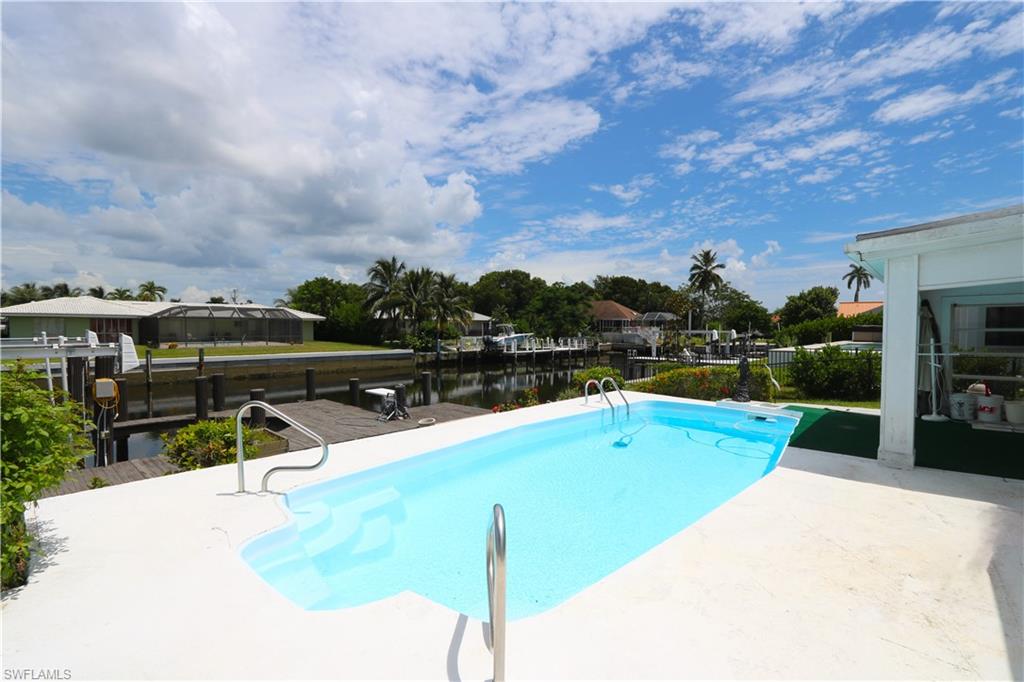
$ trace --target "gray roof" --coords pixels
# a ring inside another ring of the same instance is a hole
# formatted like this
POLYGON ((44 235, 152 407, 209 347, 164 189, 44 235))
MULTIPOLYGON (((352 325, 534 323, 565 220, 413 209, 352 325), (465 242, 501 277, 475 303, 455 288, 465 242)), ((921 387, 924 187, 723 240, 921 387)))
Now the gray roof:
POLYGON ((671 321, 679 319, 676 315, 670 312, 647 312, 642 314, 636 319, 640 321, 671 321))
POLYGON ((867 233, 858 234, 855 240, 860 241, 876 238, 922 231, 985 220, 995 219, 1010 216, 1024 214, 1024 204, 1021 204, 994 210, 957 216, 935 221, 908 226, 867 233))
POLYGON ((228 310, 235 309, 241 311, 284 310, 300 320, 322 321, 327 319, 319 315, 288 308, 276 308, 259 304, 213 304, 194 302, 178 302, 160 301, 156 302, 111 300, 97 298, 89 296, 63 297, 32 302, 0 308, 0 316, 25 317, 77 317, 100 318, 142 318, 160 314, 177 308, 194 309, 228 310))

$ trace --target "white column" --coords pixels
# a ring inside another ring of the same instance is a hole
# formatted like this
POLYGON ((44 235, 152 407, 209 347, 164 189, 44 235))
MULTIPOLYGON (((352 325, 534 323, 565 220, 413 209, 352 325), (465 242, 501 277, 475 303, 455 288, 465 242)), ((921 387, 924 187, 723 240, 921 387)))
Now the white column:
POLYGON ((881 407, 880 440, 877 458, 881 464, 908 470, 914 466, 914 431, 917 393, 918 341, 919 324, 918 255, 887 259, 885 270, 885 301, 883 331, 881 407))

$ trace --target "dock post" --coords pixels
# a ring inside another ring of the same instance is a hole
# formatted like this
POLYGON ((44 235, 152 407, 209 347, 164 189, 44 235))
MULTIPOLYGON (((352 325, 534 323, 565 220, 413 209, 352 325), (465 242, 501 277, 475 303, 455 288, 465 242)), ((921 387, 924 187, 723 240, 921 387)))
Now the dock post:
POLYGON ((147 349, 145 353, 145 370, 146 392, 147 415, 148 419, 153 417, 153 394, 152 371, 152 362, 153 358, 151 349, 147 349))
POLYGON ((216 413, 225 409, 225 375, 222 373, 215 373, 210 376, 212 389, 213 409, 216 413))
POLYGON ((351 404, 358 407, 360 404, 360 382, 359 378, 350 378, 348 383, 349 387, 349 399, 351 404))
MULTIPOLYGON (((251 428, 264 428, 266 424, 266 412, 263 408, 257 407, 253 407, 250 411, 250 415, 249 424, 251 428)), ((265 389, 260 388, 250 389, 250 400, 266 401, 266 396, 265 389)))
POLYGON ((209 386, 208 377, 200 376, 195 377, 195 408, 196 422, 209 419, 208 408, 209 386))
MULTIPOLYGON (((123 377, 114 379, 118 390, 118 400, 117 415, 114 422, 127 420, 128 412, 128 398, 127 379, 123 377)), ((128 461, 129 457, 128 446, 128 436, 121 436, 114 441, 115 455, 116 462, 128 461)))
POLYGON ((431 375, 429 371, 421 372, 420 378, 421 382, 422 401, 422 405, 430 405, 432 396, 431 375))
POLYGON ((203 376, 205 364, 205 349, 201 346, 198 351, 198 361, 197 370, 198 376, 203 376))
POLYGON ((305 375, 306 399, 308 401, 313 401, 317 399, 317 396, 315 380, 315 368, 305 368, 305 375))

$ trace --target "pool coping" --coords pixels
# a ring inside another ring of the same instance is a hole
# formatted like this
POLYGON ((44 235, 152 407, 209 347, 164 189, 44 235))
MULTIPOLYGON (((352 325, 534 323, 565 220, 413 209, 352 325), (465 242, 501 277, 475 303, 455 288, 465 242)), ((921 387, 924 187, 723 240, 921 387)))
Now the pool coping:
MULTIPOLYGON (((1019 575, 1021 485, 980 476, 927 471, 897 472, 854 458, 789 448, 773 472, 683 531, 551 610, 509 625, 509 678, 818 677, 1006 677, 1007 646, 996 634, 999 608, 988 571, 996 570, 1008 585, 1019 575), (1006 528, 1011 557, 965 567, 945 554, 987 552, 991 522, 1006 528), (912 515, 914 523, 900 525, 898 513, 912 515), (936 514, 948 528, 935 535, 936 514), (940 577, 956 568, 956 583, 940 577), (746 641, 744 651, 733 650, 732 641, 746 641), (914 554, 904 548, 927 540, 914 554), (956 547, 941 544, 953 534, 956 547)), ((263 495, 235 493, 235 469, 225 466, 43 500, 28 516, 46 551, 36 555, 28 586, 4 596, 4 666, 23 669, 66 668, 81 678, 489 678, 490 660, 479 623, 408 591, 366 606, 314 613, 295 606, 251 570, 237 553, 248 540, 288 521, 282 509, 263 495)), ((507 428, 607 408, 572 400, 332 445, 328 464, 312 474, 282 474, 271 486, 281 491, 377 466, 507 428)), ((316 459, 312 450, 252 461, 246 472, 251 489, 268 466, 316 459)), ((627 398, 709 405, 705 402, 628 392, 627 398)))

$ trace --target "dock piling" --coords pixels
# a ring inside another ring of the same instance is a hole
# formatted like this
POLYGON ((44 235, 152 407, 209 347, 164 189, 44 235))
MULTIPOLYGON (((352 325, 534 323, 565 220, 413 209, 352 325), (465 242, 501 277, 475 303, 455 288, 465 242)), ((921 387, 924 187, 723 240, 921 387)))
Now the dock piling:
POLYGON ((360 382, 359 378, 350 378, 348 382, 349 398, 350 404, 357 407, 360 405, 360 382))
POLYGON ((305 376, 306 398, 307 401, 312 401, 317 399, 317 395, 315 379, 315 369, 311 367, 305 369, 305 376))
POLYGON ((429 371, 423 371, 420 376, 422 397, 422 405, 430 405, 432 397, 431 374, 429 371))
POLYGON ((209 416, 208 402, 209 402, 209 378, 201 375, 195 378, 195 412, 197 421, 207 420, 209 416))
POLYGON ((212 389, 213 409, 216 413, 225 409, 225 375, 222 373, 215 373, 210 376, 212 389))
MULTIPOLYGON (((264 428, 266 424, 266 410, 260 407, 253 407, 250 411, 250 428, 264 428)), ((261 388, 250 389, 250 400, 266 401, 266 394, 265 389, 261 388)))
POLYGON ((201 346, 198 351, 198 359, 197 372, 199 376, 203 376, 204 372, 205 364, 205 349, 201 346))
MULTIPOLYGON (((117 415, 114 421, 125 421, 128 417, 128 396, 127 379, 123 377, 114 379, 118 390, 118 398, 117 415)), ((123 436, 118 438, 114 441, 115 459, 118 462, 128 461, 129 457, 128 448, 128 436, 123 436)))
POLYGON ((152 369, 152 362, 153 358, 151 349, 147 349, 145 353, 145 372, 146 392, 147 418, 153 418, 153 392, 152 369))

